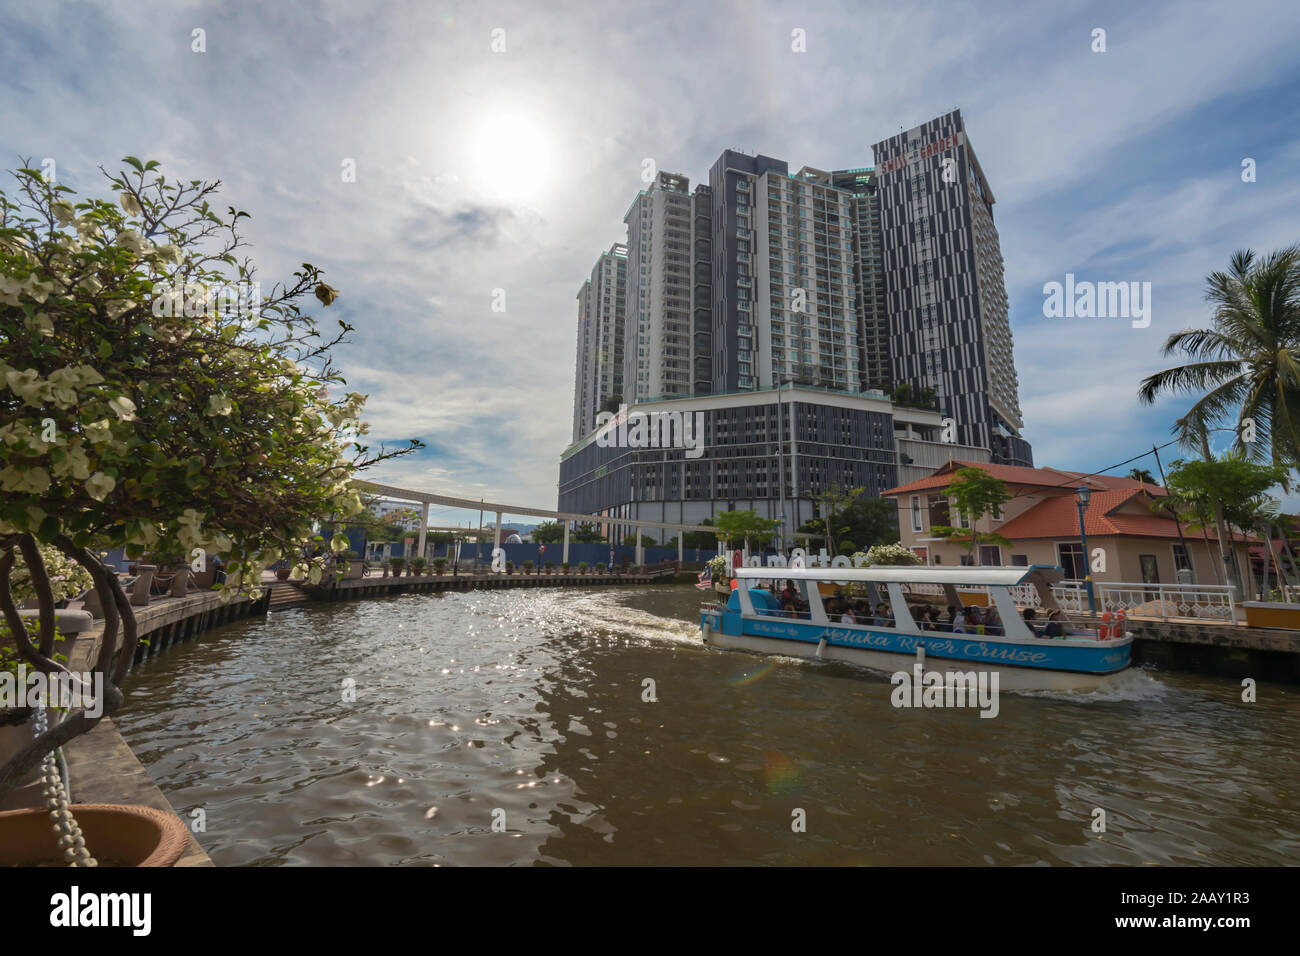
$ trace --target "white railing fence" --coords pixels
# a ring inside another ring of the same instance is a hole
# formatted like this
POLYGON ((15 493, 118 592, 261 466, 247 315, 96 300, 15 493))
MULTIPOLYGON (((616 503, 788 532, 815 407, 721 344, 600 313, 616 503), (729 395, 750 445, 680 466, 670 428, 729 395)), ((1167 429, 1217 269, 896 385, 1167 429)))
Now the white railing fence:
MULTIPOLYGON (((1169 585, 1128 582, 1096 582, 1093 587, 1096 607, 1099 614, 1123 609, 1127 615, 1162 619, 1187 618, 1231 623, 1235 622, 1235 597, 1231 585, 1169 585)), ((1089 610, 1086 586, 1081 581, 1063 581, 1052 587, 1053 597, 1066 613, 1082 614, 1089 610)), ((1021 607, 1042 607, 1037 589, 1031 585, 1017 585, 1010 588, 1014 601, 1021 607)), ((943 596, 943 587, 933 584, 913 584, 906 587, 910 593, 943 596)), ((959 591, 987 591, 985 587, 958 587, 959 591)))

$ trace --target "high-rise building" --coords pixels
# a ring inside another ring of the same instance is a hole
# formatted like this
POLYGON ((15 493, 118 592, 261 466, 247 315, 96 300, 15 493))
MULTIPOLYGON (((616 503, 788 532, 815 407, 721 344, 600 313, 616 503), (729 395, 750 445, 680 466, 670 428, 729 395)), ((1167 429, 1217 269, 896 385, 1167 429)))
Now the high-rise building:
POLYGON ((731 509, 750 509, 779 522, 787 535, 816 514, 830 489, 861 487, 871 496, 892 483, 922 477, 949 460, 1032 465, 1032 450, 1023 439, 1000 247, 991 214, 994 198, 956 111, 875 145, 876 166, 828 171, 809 166, 792 173, 784 160, 726 149, 710 169, 708 186, 691 193, 685 176, 662 173, 628 210, 628 295, 624 375, 627 416, 699 417, 700 448, 641 441, 632 430, 612 444, 610 431, 578 434, 559 465, 561 511, 692 523, 731 509))
POLYGON ((576 364, 572 440, 578 441, 595 427, 596 415, 606 401, 623 395, 625 320, 627 285, 627 248, 617 243, 599 256, 590 276, 577 292, 578 311, 576 364))
POLYGON ((860 387, 865 390, 878 389, 888 392, 892 391, 893 373, 889 343, 890 335, 884 283, 883 252, 877 179, 873 167, 835 171, 831 175, 831 182, 852 195, 851 210, 854 274, 854 307, 857 318, 860 387))
POLYGON ((661 398, 681 397, 707 390, 711 333, 707 324, 696 327, 700 301, 708 302, 708 188, 699 186, 692 197, 688 177, 660 171, 648 190, 639 193, 627 211, 628 303, 623 377, 627 404, 661 398))
POLYGON ((967 136, 959 109, 874 145, 880 209, 886 299, 890 322, 890 349, 894 383, 910 385, 915 394, 930 387, 955 422, 958 443, 991 449, 994 462, 1032 466, 1032 450, 1020 435, 1022 425, 1000 246, 992 215, 994 197, 967 136))
POLYGON ((714 211, 713 317, 714 321, 714 391, 757 390, 788 382, 854 392, 860 390, 858 321, 855 310, 852 195, 832 182, 831 174, 808 166, 791 175, 784 161, 725 150, 710 172, 714 211))

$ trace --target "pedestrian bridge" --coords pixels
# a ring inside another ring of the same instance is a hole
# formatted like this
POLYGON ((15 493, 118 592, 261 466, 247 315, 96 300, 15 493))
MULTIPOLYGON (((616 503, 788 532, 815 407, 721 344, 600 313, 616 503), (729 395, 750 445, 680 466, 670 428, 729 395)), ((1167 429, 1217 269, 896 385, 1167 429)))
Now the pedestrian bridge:
POLYGON ((636 564, 644 564, 644 548, 641 542, 641 528, 667 529, 677 531, 679 563, 683 558, 684 550, 683 534, 689 531, 717 532, 715 527, 704 525, 693 525, 626 518, 617 516, 567 513, 530 506, 514 505, 426 492, 355 479, 353 485, 364 493, 376 495, 392 500, 416 503, 421 506, 421 519, 416 554, 424 554, 430 505, 491 513, 496 514, 494 548, 501 546, 501 528, 504 515, 536 517, 562 522, 564 532, 562 561, 568 562, 571 527, 578 524, 606 524, 634 529, 636 536, 636 564))

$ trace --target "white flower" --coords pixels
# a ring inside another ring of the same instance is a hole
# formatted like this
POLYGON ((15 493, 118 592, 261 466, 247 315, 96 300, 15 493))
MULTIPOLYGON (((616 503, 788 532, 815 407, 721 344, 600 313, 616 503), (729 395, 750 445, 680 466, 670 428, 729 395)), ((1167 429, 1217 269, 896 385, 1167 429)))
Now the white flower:
POLYGON ((209 400, 208 414, 216 416, 225 416, 230 414, 233 410, 233 405, 228 397, 223 394, 211 396, 209 400))
POLYGON ((67 200, 59 200, 51 203, 51 210, 59 224, 65 226, 72 224, 76 220, 73 204, 67 200))
POLYGON ((47 398, 51 390, 47 383, 40 379, 39 375, 34 369, 27 369, 22 371, 10 370, 5 377, 6 385, 28 405, 32 407, 40 407, 47 398))
POLYGON ((174 263, 180 265, 182 255, 180 247, 174 244, 169 244, 158 245, 154 253, 161 261, 174 263))
POLYGON ((97 501, 102 501, 113 489, 116 483, 115 479, 101 472, 95 472, 85 483, 85 487, 88 494, 97 501))
POLYGON ((114 299, 108 301, 105 305, 105 310, 110 318, 116 319, 123 314, 135 306, 135 302, 130 299, 114 299))
POLYGON ((128 229, 120 233, 117 238, 117 244, 138 256, 142 255, 153 247, 148 240, 137 231, 128 229))
POLYGON ((121 421, 131 421, 135 420, 135 415, 136 407, 132 400, 124 396, 117 396, 108 402, 110 409, 113 410, 121 421))
POLYGON ((125 212, 131 215, 138 215, 141 211, 141 207, 137 199, 133 193, 128 190, 122 190, 119 196, 119 202, 125 212))
POLYGON ((44 468, 38 467, 20 470, 11 466, 0 471, 0 486, 8 490, 20 493, 43 494, 47 491, 51 483, 50 475, 44 468))
POLYGON ((85 425, 84 429, 85 436, 92 444, 101 444, 109 440, 111 436, 111 422, 107 419, 104 419, 85 425))

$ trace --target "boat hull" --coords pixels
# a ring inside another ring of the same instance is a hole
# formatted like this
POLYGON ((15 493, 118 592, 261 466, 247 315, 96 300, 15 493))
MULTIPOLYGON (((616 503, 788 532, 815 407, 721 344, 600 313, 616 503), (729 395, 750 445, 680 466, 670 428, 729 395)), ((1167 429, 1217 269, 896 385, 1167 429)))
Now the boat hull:
POLYGON ((1109 642, 1076 642, 1058 639, 1043 639, 1035 641, 1002 641, 984 636, 928 632, 917 635, 846 625, 823 625, 774 617, 752 619, 725 612, 702 616, 702 628, 707 644, 718 647, 766 654, 844 661, 887 673, 909 669, 916 658, 917 647, 925 647, 926 670, 944 673, 997 672, 1001 688, 1028 690, 1092 690, 1104 685, 1109 678, 1129 667, 1132 636, 1109 642))

